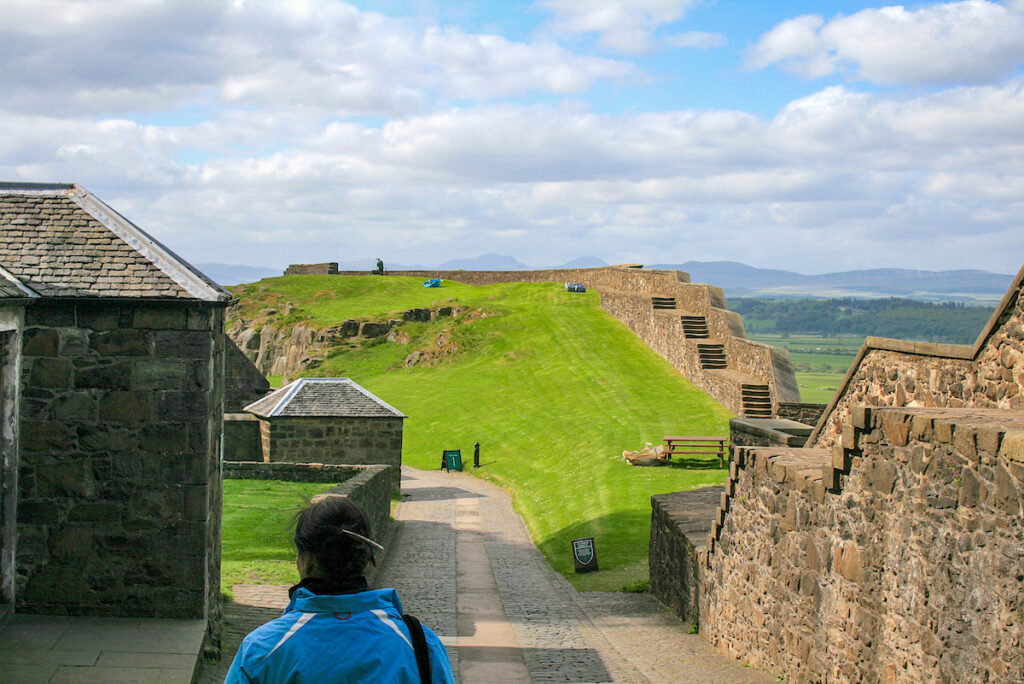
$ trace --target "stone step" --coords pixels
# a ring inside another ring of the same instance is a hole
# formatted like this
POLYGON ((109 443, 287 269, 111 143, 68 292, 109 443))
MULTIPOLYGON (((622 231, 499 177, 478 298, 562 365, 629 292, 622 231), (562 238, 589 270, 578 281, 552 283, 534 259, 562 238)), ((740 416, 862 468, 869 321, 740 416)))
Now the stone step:
POLYGON ((695 315, 684 315, 680 317, 683 329, 684 337, 688 339, 706 339, 710 337, 706 317, 695 315))
POLYGON ((673 297, 664 297, 652 296, 652 308, 661 310, 670 309, 677 309, 676 299, 673 297))

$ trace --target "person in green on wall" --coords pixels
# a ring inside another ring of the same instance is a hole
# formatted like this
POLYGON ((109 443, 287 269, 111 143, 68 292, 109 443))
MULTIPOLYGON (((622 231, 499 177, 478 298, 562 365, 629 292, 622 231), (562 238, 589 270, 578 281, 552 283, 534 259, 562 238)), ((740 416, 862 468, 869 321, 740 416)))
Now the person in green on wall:
POLYGON ((377 257, 376 261, 376 265, 374 273, 378 275, 384 275, 384 264, 380 257, 377 257))

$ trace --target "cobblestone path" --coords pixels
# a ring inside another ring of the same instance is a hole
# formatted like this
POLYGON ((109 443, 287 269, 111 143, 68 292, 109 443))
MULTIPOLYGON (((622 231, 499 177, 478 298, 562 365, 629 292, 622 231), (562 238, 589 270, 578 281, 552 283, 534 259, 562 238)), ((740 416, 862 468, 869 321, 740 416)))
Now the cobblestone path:
MULTIPOLYGON (((389 553, 378 574, 376 585, 396 587, 406 611, 419 617, 441 637, 449 651, 454 671, 463 684, 510 682, 632 682, 722 684, 767 684, 775 679, 722 656, 650 596, 643 594, 578 593, 562 576, 551 570, 529 538, 521 518, 513 511, 509 496, 501 489, 467 474, 403 469, 403 500, 394 512, 399 523, 389 543, 389 553)), ((241 637, 254 627, 278 615, 286 600, 286 587, 234 587, 235 602, 225 606, 224 663, 205 667, 200 681, 206 684, 221 681, 241 637)))

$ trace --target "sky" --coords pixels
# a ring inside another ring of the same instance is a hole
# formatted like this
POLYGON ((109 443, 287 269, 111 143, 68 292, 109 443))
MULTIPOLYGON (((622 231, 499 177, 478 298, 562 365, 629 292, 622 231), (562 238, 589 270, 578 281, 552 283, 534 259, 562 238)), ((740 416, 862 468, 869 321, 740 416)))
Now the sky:
POLYGON ((728 260, 807 273, 890 267, 935 270, 971 268, 1014 274, 1024 263, 1024 0, 876 4, 850 1, 576 0, 437 1, 1 0, 0 10, 0 181, 78 182, 190 262, 267 266, 362 259, 432 266, 447 260, 498 252, 538 268, 592 255, 613 264, 728 260))

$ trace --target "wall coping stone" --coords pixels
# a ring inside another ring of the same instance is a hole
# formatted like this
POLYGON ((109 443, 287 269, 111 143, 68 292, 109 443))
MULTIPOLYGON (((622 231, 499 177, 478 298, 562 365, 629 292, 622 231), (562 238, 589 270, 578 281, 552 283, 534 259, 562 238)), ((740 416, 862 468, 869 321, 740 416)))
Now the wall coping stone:
POLYGON ((768 439, 776 443, 783 443, 793 447, 800 447, 805 444, 807 438, 813 430, 811 426, 788 419, 739 417, 729 420, 730 429, 736 429, 768 439))

